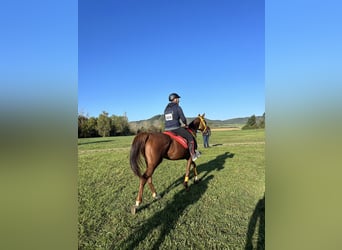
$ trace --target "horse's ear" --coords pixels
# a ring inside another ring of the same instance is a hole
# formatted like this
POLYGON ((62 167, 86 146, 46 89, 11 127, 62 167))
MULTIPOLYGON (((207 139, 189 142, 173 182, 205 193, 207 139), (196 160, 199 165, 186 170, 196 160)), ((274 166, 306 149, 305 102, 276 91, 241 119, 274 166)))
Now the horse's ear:
POLYGON ((204 112, 202 116, 204 119, 205 114, 204 112))
POLYGON ((201 116, 199 113, 198 116, 201 116))

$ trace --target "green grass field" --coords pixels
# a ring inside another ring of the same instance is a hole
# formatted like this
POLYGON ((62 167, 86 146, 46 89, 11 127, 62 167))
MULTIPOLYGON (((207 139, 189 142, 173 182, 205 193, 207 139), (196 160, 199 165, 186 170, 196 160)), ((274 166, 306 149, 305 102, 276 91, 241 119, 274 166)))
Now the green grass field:
POLYGON ((139 184, 138 177, 134 176, 129 164, 129 152, 133 136, 82 139, 78 139, 78 156, 79 178, 78 184, 79 218, 78 230, 79 238, 79 249, 240 249, 264 249, 265 232, 264 228, 265 161, 265 138, 264 130, 247 130, 243 131, 213 131, 210 140, 211 148, 203 148, 202 138, 199 133, 197 140, 202 155, 196 162, 199 176, 201 180, 199 184, 194 184, 191 178, 189 191, 185 191, 182 183, 184 179, 186 160, 172 161, 164 160, 158 167, 153 176, 153 181, 158 193, 163 197, 159 200, 154 202, 147 184, 144 191, 143 203, 137 214, 131 215, 130 208, 135 202, 139 184))

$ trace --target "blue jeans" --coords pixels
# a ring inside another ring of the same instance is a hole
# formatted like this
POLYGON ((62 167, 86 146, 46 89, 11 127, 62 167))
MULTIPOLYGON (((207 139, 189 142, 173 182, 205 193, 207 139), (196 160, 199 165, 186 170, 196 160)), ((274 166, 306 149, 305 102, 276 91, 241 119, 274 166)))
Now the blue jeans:
POLYGON ((209 135, 203 135, 203 140, 204 146, 205 148, 209 147, 209 135))

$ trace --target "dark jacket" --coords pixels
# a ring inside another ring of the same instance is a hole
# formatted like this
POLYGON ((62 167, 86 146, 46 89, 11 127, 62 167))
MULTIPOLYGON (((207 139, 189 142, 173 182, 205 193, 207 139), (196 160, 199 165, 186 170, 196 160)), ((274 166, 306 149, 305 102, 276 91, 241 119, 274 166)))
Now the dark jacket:
POLYGON ((211 130, 209 126, 207 126, 207 127, 202 133, 203 136, 210 136, 211 134, 211 130))
POLYGON ((171 101, 166 107, 164 111, 165 125, 165 130, 173 130, 178 128, 181 127, 180 119, 185 125, 187 125, 187 121, 185 117, 182 108, 176 103, 172 103, 171 101))

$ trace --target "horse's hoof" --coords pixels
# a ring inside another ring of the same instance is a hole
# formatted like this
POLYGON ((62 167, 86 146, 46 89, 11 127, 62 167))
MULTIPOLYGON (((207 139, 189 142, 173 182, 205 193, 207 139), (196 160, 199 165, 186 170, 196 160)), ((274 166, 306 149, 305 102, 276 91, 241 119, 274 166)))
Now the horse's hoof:
POLYGON ((187 192, 189 189, 188 182, 184 182, 183 184, 187 192))
POLYGON ((161 197, 158 193, 154 198, 154 200, 158 200, 162 198, 161 197))
POLYGON ((198 179, 196 180, 194 180, 194 184, 197 184, 201 181, 198 179))
POLYGON ((134 204, 131 208, 131 212, 134 216, 136 214, 138 207, 135 205, 134 204))

